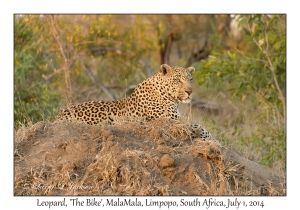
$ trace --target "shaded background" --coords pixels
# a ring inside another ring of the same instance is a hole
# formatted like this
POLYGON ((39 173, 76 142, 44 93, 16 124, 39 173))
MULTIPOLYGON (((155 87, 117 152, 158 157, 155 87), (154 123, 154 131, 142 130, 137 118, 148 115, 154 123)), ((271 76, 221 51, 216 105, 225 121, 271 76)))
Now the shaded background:
POLYGON ((124 98, 130 94, 136 85, 159 70, 159 66, 164 63, 186 67, 195 66, 193 100, 191 105, 184 105, 180 107, 184 119, 205 125, 208 130, 225 145, 234 149, 260 163, 274 168, 280 171, 285 170, 286 151, 286 15, 237 15, 216 15, 14 15, 14 116, 15 128, 45 120, 52 120, 61 108, 89 100, 110 100, 124 98))

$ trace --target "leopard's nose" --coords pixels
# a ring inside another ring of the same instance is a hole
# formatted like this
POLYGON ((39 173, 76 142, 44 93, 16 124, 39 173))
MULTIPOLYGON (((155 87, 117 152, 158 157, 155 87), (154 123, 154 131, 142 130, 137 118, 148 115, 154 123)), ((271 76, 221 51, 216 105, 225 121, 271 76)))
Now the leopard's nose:
POLYGON ((192 90, 185 90, 185 92, 189 95, 193 94, 192 93, 192 90))

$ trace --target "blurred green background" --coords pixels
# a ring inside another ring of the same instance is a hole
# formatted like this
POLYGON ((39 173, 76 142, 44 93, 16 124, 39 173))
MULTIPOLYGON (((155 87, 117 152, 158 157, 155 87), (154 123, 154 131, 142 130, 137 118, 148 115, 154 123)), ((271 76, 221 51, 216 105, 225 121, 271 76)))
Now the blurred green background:
POLYGON ((61 109, 74 104, 90 100, 109 100, 123 98, 130 95, 135 85, 157 72, 162 63, 186 67, 195 66, 193 104, 180 106, 184 118, 202 124, 219 140, 225 145, 260 163, 275 169, 280 173, 285 170, 286 164, 286 15, 219 15, 14 15, 14 116, 15 130, 21 125, 28 125, 43 120, 52 120, 61 109))

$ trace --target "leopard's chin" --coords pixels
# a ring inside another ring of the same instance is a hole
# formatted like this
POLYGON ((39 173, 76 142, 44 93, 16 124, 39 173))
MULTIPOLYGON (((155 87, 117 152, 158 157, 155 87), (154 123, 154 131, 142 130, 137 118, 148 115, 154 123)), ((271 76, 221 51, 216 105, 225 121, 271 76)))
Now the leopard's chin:
POLYGON ((192 99, 188 98, 180 101, 182 102, 180 103, 190 103, 192 101, 190 100, 192 99))

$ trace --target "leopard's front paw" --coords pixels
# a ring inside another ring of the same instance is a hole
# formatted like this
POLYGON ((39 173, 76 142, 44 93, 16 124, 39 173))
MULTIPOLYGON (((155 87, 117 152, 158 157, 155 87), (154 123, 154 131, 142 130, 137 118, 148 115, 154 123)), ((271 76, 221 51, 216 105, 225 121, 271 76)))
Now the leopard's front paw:
POLYGON ((203 126, 196 124, 192 124, 191 127, 192 133, 192 137, 195 138, 199 138, 203 140, 212 140, 214 139, 211 134, 211 133, 206 130, 203 126))

